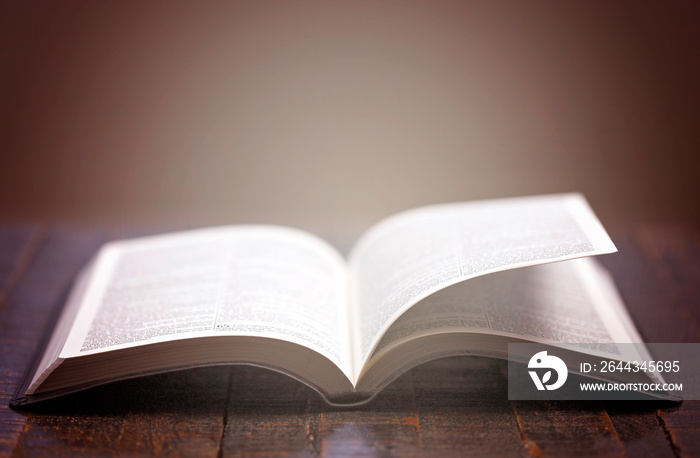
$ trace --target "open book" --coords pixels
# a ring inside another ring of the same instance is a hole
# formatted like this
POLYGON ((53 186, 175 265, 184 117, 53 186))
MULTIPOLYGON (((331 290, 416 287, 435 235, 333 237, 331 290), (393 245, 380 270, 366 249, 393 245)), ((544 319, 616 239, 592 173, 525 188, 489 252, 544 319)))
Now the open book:
POLYGON ((203 365, 250 364, 267 367, 289 374, 316 389, 331 403, 362 402, 411 367, 431 359, 462 353, 506 357, 508 342, 577 342, 581 352, 607 352, 598 342, 641 342, 607 274, 588 256, 614 252, 615 247, 583 197, 575 193, 428 206, 391 216, 365 232, 345 260, 335 248, 314 236, 291 228, 251 225, 212 228, 113 242, 104 245, 78 277, 41 357, 13 402, 18 406, 119 379, 203 365))

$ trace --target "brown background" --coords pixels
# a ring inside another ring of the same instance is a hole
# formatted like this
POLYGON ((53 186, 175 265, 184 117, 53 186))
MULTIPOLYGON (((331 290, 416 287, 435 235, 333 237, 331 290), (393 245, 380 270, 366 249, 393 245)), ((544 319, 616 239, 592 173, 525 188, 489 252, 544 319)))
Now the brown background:
POLYGON ((583 191, 609 229, 646 222, 677 222, 700 225, 697 153, 700 149, 700 18, 698 2, 258 2, 2 2, 0 15, 0 219, 136 225, 141 224, 198 225, 261 222, 295 225, 333 237, 354 235, 378 219, 396 211, 430 203, 564 191, 583 191))
POLYGON ((700 151, 700 2, 623 1, 339 2, 208 2, 72 1, 46 2, 0 0, 0 222, 31 221, 48 225, 0 225, 0 455, 158 454, 271 455, 515 455, 700 456, 700 403, 535 403, 506 401, 503 368, 497 360, 480 359, 478 371, 458 359, 434 363, 409 371, 365 409, 334 411, 322 406, 314 393, 292 379, 250 367, 205 368, 113 384, 61 399, 36 413, 14 412, 6 406, 71 279, 106 239, 140 232, 116 226, 199 226, 224 223, 265 222, 300 226, 337 240, 350 240, 375 220, 399 210, 428 203, 550 192, 583 191, 613 235, 621 253, 603 257, 643 338, 649 342, 698 342, 700 324, 699 168, 695 155, 700 151))

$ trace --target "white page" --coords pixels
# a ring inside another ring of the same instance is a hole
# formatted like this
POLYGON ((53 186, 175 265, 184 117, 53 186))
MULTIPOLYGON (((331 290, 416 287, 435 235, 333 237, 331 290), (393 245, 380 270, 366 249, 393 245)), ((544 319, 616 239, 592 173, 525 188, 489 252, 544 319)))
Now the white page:
POLYGON ((615 247, 582 196, 574 193, 432 206, 405 212, 381 222, 365 234, 350 254, 350 280, 353 288, 355 367, 362 367, 386 330, 405 310, 427 296, 450 285, 480 275, 520 267, 615 251, 615 247))
POLYGON ((61 356, 67 357, 156 342, 205 336, 236 335, 258 336, 289 341, 311 348, 335 362, 350 379, 350 353, 348 343, 345 263, 338 253, 323 241, 297 230, 267 226, 240 226, 186 232, 113 243, 104 247, 97 260, 97 270, 61 356))
POLYGON ((383 349, 423 335, 446 332, 481 332, 544 343, 571 343, 582 351, 591 351, 611 357, 620 357, 620 351, 615 343, 641 342, 639 336, 629 331, 629 325, 616 311, 625 307, 615 296, 598 294, 602 288, 608 286, 598 273, 593 259, 580 259, 505 271, 484 276, 446 288, 426 298, 414 306, 395 321, 385 334, 376 349, 375 354, 380 353, 383 349))

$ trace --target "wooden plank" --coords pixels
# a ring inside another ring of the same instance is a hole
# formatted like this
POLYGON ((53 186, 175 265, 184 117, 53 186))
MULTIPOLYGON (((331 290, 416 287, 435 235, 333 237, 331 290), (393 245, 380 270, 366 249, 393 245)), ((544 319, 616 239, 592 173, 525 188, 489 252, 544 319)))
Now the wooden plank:
POLYGON ((24 418, 13 414, 8 408, 7 403, 15 388, 11 376, 7 373, 10 369, 6 362, 6 354, 12 351, 12 347, 8 345, 4 337, 4 332, 7 315, 5 308, 8 299, 31 263, 32 259, 41 243, 41 232, 39 226, 5 226, 0 227, 0 325, 4 331, 0 335, 0 349, 2 350, 4 375, 0 375, 0 456, 10 452, 16 441, 18 433, 24 425, 24 418))
MULTIPOLYGON (((700 234, 684 227, 670 226, 646 226, 637 234, 637 239, 647 255, 653 262, 658 276, 666 287, 666 295, 670 300, 664 321, 668 334, 661 335, 659 342, 700 342, 700 307, 700 234)), ((660 409, 658 415, 664 429, 673 446, 676 453, 682 456, 700 456, 700 436, 697 431, 700 426, 700 401, 684 401, 680 405, 665 409, 660 409)))
POLYGON ((0 314, 0 350, 3 356, 3 371, 0 377, 0 454, 9 453, 14 447, 27 419, 27 415, 11 411, 8 407, 8 402, 22 378, 36 351, 37 347, 49 324, 52 308, 56 306, 56 301, 67 288, 78 269, 84 264, 99 242, 96 238, 72 232, 58 231, 49 235, 46 241, 39 248, 25 275, 20 279, 9 297, 5 308, 0 314))
POLYGON ((313 454, 316 449, 318 442, 313 420, 319 414, 310 412, 312 398, 319 396, 309 388, 285 375, 265 369, 247 366, 235 366, 230 369, 232 374, 222 446, 223 455, 246 455, 277 456, 304 454, 313 454))
POLYGON ((659 411, 659 416, 666 432, 674 447, 676 454, 680 456, 700 456, 700 440, 698 432, 700 425, 700 401, 685 401, 676 407, 659 411))
POLYGON ((526 450, 521 440, 516 417, 507 398, 507 365, 505 361, 479 357, 459 357, 435 361, 419 367, 411 372, 418 411, 422 446, 427 454, 435 456, 461 456, 480 455, 513 456, 526 454, 526 450))
POLYGON ((214 456, 218 454, 222 431, 222 412, 226 402, 226 388, 229 382, 229 369, 225 367, 207 367, 151 376, 139 379, 122 381, 51 401, 31 413, 15 452, 42 455, 68 454, 73 455, 118 454, 181 454, 187 456, 214 456))
POLYGON ((672 409, 678 406, 674 403, 640 402, 619 401, 605 403, 606 410, 618 435, 624 446, 628 456, 635 457, 675 457, 674 449, 658 415, 666 409, 672 409))
POLYGON ((423 446, 419 415, 415 402, 412 374, 406 374, 387 387, 369 404, 349 409, 325 409, 321 411, 316 436, 320 437, 319 452, 325 456, 367 456, 386 455, 407 456, 427 453, 423 446))
POLYGON ((0 312, 4 308, 8 298, 13 288, 18 283, 32 259, 41 242, 42 236, 41 228, 37 225, 2 225, 0 228, 0 312))
POLYGON ((689 336, 697 336, 696 321, 691 312, 679 302, 680 298, 678 289, 670 280, 659 263, 640 242, 638 238, 630 234, 615 237, 615 242, 619 249, 618 253, 599 257, 600 261, 613 275, 618 289, 636 326, 645 342, 674 342, 689 336))
POLYGON ((327 407, 318 394, 286 376, 257 368, 235 368, 222 451, 226 454, 261 455, 275 455, 320 454, 326 456, 364 456, 381 454, 436 456, 470 453, 521 454, 523 450, 515 416, 505 396, 506 390, 505 362, 485 358, 452 358, 429 363, 413 370, 396 380, 368 405, 344 409, 327 407))
POLYGON ((700 342, 700 308, 696 306, 700 301, 700 233, 692 231, 685 227, 669 226, 652 226, 648 225, 642 227, 635 237, 641 248, 652 263, 659 282, 663 284, 665 297, 670 311, 664 321, 669 327, 665 334, 658 337, 671 340, 656 340, 660 342, 666 341, 673 342, 700 342))
POLYGON ((602 404, 591 402, 519 401, 513 403, 524 441, 531 455, 542 455, 565 456, 584 452, 591 456, 619 456, 625 454, 625 448, 602 404))

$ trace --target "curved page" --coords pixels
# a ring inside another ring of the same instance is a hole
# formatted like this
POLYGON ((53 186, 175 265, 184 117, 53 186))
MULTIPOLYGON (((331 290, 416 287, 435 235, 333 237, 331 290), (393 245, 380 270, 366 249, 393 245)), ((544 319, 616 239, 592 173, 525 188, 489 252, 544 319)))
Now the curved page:
POLYGON ((563 194, 432 206, 406 212, 383 221, 369 231, 358 243, 350 255, 350 279, 353 289, 355 368, 362 368, 387 329, 407 309, 432 293, 458 282, 485 274, 526 266, 616 251, 614 245, 582 196, 578 194, 563 194))
MULTIPOLYGON (((338 253, 323 241, 297 230, 266 226, 239 226, 185 232, 110 243, 100 251, 73 325, 63 345, 59 341, 60 356, 56 362, 44 362, 55 367, 61 360, 83 358, 93 354, 177 340, 225 336, 251 336, 286 341, 313 350, 334 363, 351 380, 350 350, 348 343, 345 263, 338 253)), ((30 395, 50 370, 39 368, 29 391, 30 395)))

